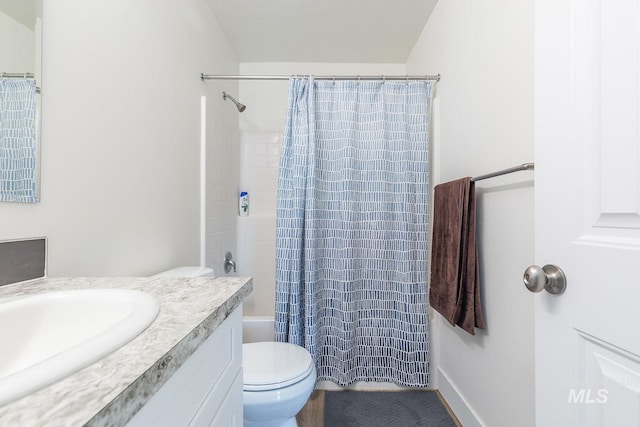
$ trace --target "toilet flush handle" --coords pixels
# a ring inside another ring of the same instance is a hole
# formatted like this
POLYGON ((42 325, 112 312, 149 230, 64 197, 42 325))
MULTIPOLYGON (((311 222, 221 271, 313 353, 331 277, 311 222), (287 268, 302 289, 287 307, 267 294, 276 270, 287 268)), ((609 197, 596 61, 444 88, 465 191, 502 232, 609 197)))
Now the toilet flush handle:
POLYGON ((233 256, 230 251, 227 251, 224 258, 224 265, 223 263, 225 273, 229 273, 231 270, 232 267, 235 273, 236 271, 236 264, 233 260, 233 256))

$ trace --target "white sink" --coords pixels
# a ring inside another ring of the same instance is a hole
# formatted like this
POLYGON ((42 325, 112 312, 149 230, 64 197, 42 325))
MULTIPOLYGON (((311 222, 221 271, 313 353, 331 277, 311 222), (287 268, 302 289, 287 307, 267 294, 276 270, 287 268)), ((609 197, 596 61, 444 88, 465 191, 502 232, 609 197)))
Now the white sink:
POLYGON ((159 304, 153 296, 141 291, 118 289, 84 289, 76 290, 48 292, 40 294, 0 299, 0 406, 37 390, 89 365, 116 350, 135 337, 152 323, 159 310, 159 304))

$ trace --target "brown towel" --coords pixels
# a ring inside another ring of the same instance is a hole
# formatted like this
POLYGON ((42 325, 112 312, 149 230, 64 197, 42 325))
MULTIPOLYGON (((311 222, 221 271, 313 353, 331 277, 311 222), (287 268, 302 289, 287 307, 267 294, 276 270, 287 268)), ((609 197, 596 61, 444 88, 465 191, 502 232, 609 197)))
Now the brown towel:
POLYGON ((475 335, 474 327, 483 329, 485 325, 481 307, 476 238, 475 185, 468 177, 435 186, 431 263, 430 305, 439 312, 453 325, 458 325, 471 334, 475 335))

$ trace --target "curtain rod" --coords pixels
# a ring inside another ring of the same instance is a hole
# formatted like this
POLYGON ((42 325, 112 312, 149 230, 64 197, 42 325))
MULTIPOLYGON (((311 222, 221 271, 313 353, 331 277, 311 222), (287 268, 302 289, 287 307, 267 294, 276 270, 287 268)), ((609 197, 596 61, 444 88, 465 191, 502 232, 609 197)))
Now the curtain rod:
MULTIPOLYGON (((358 75, 346 76, 329 75, 321 76, 314 76, 315 80, 399 80, 431 80, 440 81, 440 74, 435 75, 409 75, 401 76, 369 75, 362 76, 358 75)), ((201 73, 201 79, 204 80, 288 80, 291 78, 307 78, 307 76, 301 75, 214 75, 201 73)))
POLYGON ((33 79, 35 74, 31 73, 12 73, 0 72, 0 78, 18 78, 33 79))
POLYGON ((475 177, 470 180, 473 182, 490 178, 503 175, 508 174, 519 171, 530 170, 534 169, 534 163, 524 163, 524 164, 510 168, 491 173, 475 177))

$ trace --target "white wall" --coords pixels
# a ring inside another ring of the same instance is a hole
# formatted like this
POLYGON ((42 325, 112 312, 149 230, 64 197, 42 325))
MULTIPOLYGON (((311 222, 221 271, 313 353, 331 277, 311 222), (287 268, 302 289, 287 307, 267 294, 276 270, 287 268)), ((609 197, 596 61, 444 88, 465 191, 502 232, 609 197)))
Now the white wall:
MULTIPOLYGON (((442 78, 437 87, 436 97, 438 124, 435 160, 441 182, 468 176, 474 176, 533 161, 533 1, 492 0, 483 2, 468 0, 439 1, 407 63, 407 72, 411 74, 442 73, 442 78)), ((466 427, 481 424, 493 426, 534 426, 534 332, 533 313, 534 295, 527 292, 522 284, 522 273, 533 261, 533 178, 532 172, 522 172, 477 183, 478 230, 482 293, 487 329, 473 336, 451 326, 436 313, 437 338, 432 347, 438 369, 438 386, 466 427)))
MULTIPOLYGON (((44 3, 44 25, 42 93, 43 104, 42 169, 41 203, 34 205, 0 204, 0 239, 47 236, 49 240, 49 272, 50 276, 71 275, 147 275, 173 266, 198 263, 200 234, 199 209, 200 97, 205 94, 211 96, 211 102, 222 104, 214 85, 199 79, 200 72, 237 73, 237 60, 204 0, 171 1, 161 0, 90 2, 60 0, 44 3)), ((223 127, 214 136, 233 138, 237 124, 231 115, 227 122, 214 122, 223 127)))
POLYGON ((0 72, 18 73, 25 72, 34 72, 35 64, 35 32, 2 12, 0 12, 0 72))
MULTIPOLYGON (((254 279, 254 290, 244 305, 245 315, 258 316, 274 316, 275 282, 275 221, 278 166, 282 134, 288 98, 288 81, 241 81, 239 101, 247 105, 246 111, 240 115, 241 143, 242 148, 241 161, 241 190, 250 192, 250 217, 239 218, 238 227, 238 270, 240 275, 251 275, 254 279)), ((242 75, 293 75, 297 74, 332 75, 405 75, 405 64, 290 63, 242 63, 239 68, 242 75)))

